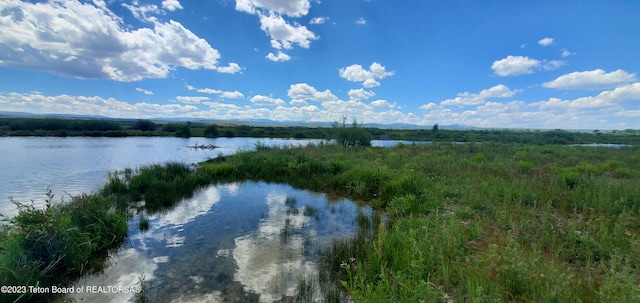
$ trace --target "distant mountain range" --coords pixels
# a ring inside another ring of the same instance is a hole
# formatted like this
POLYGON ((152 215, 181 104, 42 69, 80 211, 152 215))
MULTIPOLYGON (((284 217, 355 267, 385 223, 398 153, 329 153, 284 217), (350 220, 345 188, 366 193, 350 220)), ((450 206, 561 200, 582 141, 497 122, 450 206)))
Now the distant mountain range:
MULTIPOLYGON (((247 124, 257 126, 295 126, 318 127, 330 127, 335 122, 317 122, 295 121, 277 121, 266 119, 230 120, 204 119, 181 117, 173 118, 149 118, 148 120, 159 122, 185 122, 187 121, 205 123, 228 123, 247 124)), ((138 120, 129 118, 117 118, 98 115, 60 114, 38 114, 26 112, 22 112, 0 111, 0 117, 44 118, 49 117, 55 118, 78 119, 124 120, 138 120)), ((385 128, 410 129, 430 129, 433 127, 406 123, 393 123, 389 124, 377 123, 365 123, 362 125, 366 127, 385 128)), ((471 125, 452 124, 450 125, 438 125, 442 129, 480 129, 471 125)))
POLYGON ((34 117, 43 118, 49 117, 56 118, 82 119, 93 119, 116 120, 131 120, 129 119, 122 119, 114 118, 98 115, 87 115, 65 114, 38 114, 26 112, 18 112, 4 111, 0 111, 0 116, 17 117, 36 118, 34 117))

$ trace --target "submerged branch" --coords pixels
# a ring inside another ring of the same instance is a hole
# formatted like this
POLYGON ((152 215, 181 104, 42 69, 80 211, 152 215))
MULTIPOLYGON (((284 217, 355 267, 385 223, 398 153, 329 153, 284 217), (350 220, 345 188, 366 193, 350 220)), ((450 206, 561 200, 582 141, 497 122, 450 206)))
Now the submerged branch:
POLYGON ((220 148, 219 147, 212 144, 204 145, 205 144, 198 145, 197 141, 194 145, 187 146, 188 148, 196 150, 201 149, 207 149, 212 150, 218 148, 220 148))

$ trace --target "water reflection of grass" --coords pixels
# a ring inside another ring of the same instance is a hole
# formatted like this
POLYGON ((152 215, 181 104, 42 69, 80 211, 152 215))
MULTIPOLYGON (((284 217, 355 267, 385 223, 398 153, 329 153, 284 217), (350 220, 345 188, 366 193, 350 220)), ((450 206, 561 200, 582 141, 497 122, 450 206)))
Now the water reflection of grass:
POLYGON ((308 303, 314 302, 315 298, 316 286, 312 277, 304 277, 299 279, 296 290, 295 302, 308 303))
POLYGON ((286 218, 284 222, 284 225, 280 233, 280 238, 282 243, 285 244, 287 243, 290 237, 294 232, 295 234, 295 228, 291 226, 291 220, 290 218, 286 218))
POLYGON ((303 214, 304 216, 313 217, 317 220, 319 220, 319 213, 317 209, 317 208, 308 205, 304 207, 303 214))

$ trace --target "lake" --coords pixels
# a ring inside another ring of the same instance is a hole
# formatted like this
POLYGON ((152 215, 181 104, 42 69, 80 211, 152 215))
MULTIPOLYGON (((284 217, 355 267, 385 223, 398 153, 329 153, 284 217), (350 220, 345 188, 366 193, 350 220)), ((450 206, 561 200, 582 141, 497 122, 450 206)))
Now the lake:
MULTIPOLYGON (((106 287, 134 287, 140 278, 145 278, 149 302, 274 302, 295 294, 299 279, 315 279, 317 250, 328 245, 335 239, 353 236, 357 229, 354 218, 359 214, 371 215, 371 209, 344 199, 332 200, 323 194, 295 189, 287 185, 257 182, 210 185, 160 214, 147 214, 151 227, 143 233, 136 228, 139 215, 132 216, 127 242, 109 258, 108 265, 101 273, 83 277, 74 287, 95 287, 104 291, 106 287)), ((214 138, 134 137, 125 138, 53 137, 2 137, 0 141, 0 195, 4 199, 0 204, 0 212, 10 216, 16 214, 16 209, 8 197, 24 203, 33 200, 36 205, 43 205, 47 186, 55 194, 54 203, 64 197, 97 190, 105 181, 108 173, 126 168, 135 168, 147 164, 175 161, 194 164, 219 155, 228 155, 253 148, 257 142, 270 146, 308 145, 322 140, 269 139, 261 138, 214 138), (188 148, 197 144, 219 146, 213 150, 188 148)), ((132 299, 133 293, 112 291, 107 293, 72 295, 79 302, 124 302, 132 299)), ((390 146, 400 143, 411 144, 406 141, 372 141, 374 146, 390 146)))
MULTIPOLYGON (((0 137, 0 213, 11 217, 17 213, 15 206, 9 201, 9 197, 23 203, 32 200, 38 205, 43 205, 47 187, 50 187, 57 201, 67 194, 74 195, 95 191, 105 183, 107 173, 127 168, 135 168, 148 164, 174 161, 194 164, 215 157, 219 154, 230 155, 242 150, 252 150, 258 142, 270 146, 306 145, 310 143, 321 143, 320 139, 231 138, 204 138, 148 137, 104 138, 80 137, 0 137), (212 150, 188 148, 196 144, 201 145, 211 144, 220 147, 212 150)), ((385 140, 372 140, 373 146, 392 146, 399 143, 410 144, 410 141, 385 140)))

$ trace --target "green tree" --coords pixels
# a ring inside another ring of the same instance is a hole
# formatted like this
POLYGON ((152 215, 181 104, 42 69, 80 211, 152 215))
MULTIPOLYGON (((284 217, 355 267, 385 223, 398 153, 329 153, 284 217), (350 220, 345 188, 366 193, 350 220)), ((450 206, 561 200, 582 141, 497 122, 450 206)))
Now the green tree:
POLYGON ((354 119, 350 127, 346 123, 347 116, 342 116, 342 123, 335 122, 333 126, 335 134, 336 143, 345 147, 352 146, 371 146, 371 134, 365 129, 354 119))
POLYGON ((180 125, 181 124, 175 123, 168 123, 163 125, 162 126, 162 130, 166 132, 175 132, 179 129, 180 125))
POLYGON ((205 137, 214 138, 219 136, 219 131, 217 125, 213 124, 209 125, 205 128, 204 133, 205 137))
POLYGON ((191 132, 189 123, 188 123, 180 126, 176 131, 176 136, 179 137, 187 138, 191 137, 191 132))
POLYGON ((146 131, 152 131, 156 130, 157 125, 151 121, 149 120, 139 119, 133 124, 132 128, 137 130, 146 131))

